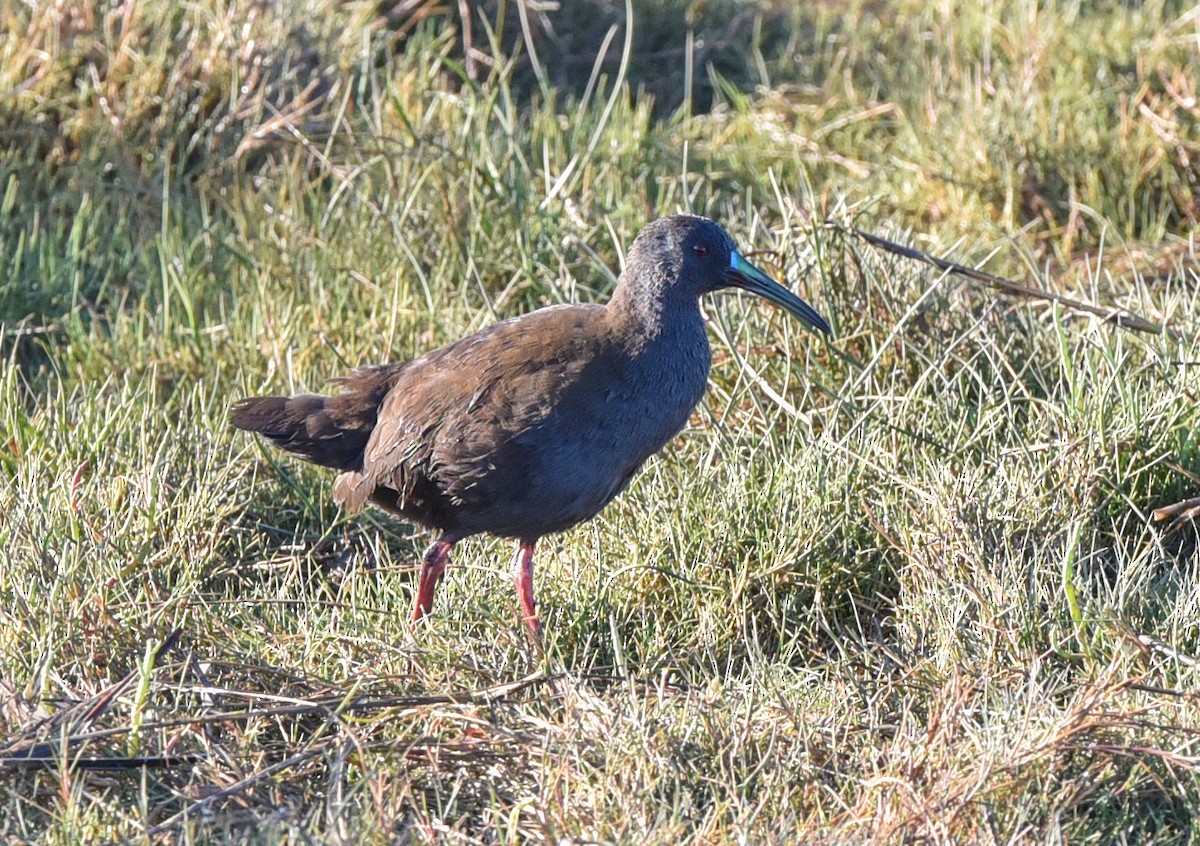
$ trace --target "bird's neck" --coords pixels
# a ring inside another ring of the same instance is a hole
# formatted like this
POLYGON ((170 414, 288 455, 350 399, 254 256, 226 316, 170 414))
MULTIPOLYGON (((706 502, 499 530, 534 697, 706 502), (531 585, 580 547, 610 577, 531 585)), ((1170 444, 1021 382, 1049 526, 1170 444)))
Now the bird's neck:
POLYGON ((613 351, 609 375, 618 385, 613 391, 628 396, 630 418, 649 450, 638 461, 657 449, 681 429, 705 391, 711 360, 708 338, 697 300, 670 296, 626 298, 615 295, 608 305, 607 326, 613 351))
POLYGON ((668 295, 660 291, 648 292, 644 295, 628 295, 628 288, 618 288, 608 306, 610 328, 630 353, 637 353, 654 347, 659 355, 668 355, 667 351, 674 349, 682 352, 701 351, 707 356, 707 338, 698 302, 695 298, 668 295))
POLYGON ((641 267, 640 272, 632 273, 628 269, 623 273, 608 305, 609 319, 614 328, 636 345, 672 340, 673 336, 693 337, 704 332, 697 298, 664 281, 664 277, 672 276, 672 269, 664 267, 654 268, 641 267))
MULTIPOLYGON (((704 392, 711 362, 709 342, 697 299, 688 297, 650 296, 623 298, 615 295, 607 307, 610 337, 620 351, 622 378, 641 385, 648 396, 653 395, 654 403, 679 409, 684 419, 704 392)), ((647 414, 656 415, 658 410, 648 410, 647 414)))

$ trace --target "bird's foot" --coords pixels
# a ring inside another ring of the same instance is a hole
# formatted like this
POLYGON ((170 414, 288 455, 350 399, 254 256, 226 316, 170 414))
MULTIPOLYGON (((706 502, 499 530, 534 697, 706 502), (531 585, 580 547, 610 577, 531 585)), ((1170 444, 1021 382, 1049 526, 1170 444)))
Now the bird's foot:
POLYGON ((457 538, 447 535, 443 535, 428 547, 423 557, 419 578, 417 596, 412 617, 412 621, 414 625, 423 617, 432 611, 436 588, 448 564, 450 551, 457 538))
POLYGON ((537 614, 533 586, 533 558, 536 539, 531 540, 522 540, 513 561, 513 578, 519 601, 522 617, 535 639, 540 641, 541 625, 537 614))

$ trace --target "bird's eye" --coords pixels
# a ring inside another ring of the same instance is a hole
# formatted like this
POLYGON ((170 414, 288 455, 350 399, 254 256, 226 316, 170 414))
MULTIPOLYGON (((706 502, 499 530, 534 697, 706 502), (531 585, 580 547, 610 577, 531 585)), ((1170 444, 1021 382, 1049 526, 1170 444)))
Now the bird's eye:
POLYGON ((701 244, 695 244, 692 249, 695 255, 702 257, 707 255, 708 249, 705 245, 701 244))

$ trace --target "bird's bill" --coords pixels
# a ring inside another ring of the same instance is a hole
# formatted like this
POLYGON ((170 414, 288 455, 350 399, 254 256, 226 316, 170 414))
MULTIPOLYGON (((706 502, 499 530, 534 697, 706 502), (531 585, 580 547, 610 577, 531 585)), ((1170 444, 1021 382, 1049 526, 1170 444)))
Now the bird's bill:
POLYGON ((811 306, 785 288, 740 255, 736 250, 731 255, 730 266, 726 273, 726 279, 730 285, 760 296, 783 308, 809 327, 827 334, 832 334, 831 328, 824 318, 811 306))

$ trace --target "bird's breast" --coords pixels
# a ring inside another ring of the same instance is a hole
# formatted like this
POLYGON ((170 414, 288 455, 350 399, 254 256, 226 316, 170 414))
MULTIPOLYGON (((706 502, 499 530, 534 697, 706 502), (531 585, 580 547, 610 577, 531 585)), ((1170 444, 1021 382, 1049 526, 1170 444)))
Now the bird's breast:
POLYGON ((554 531, 592 517, 625 488, 642 464, 678 434, 704 393, 710 364, 706 339, 701 338, 703 347, 673 348, 666 353, 645 349, 640 355, 622 356, 612 361, 600 361, 578 381, 565 387, 547 418, 519 436, 524 453, 530 457, 530 478, 537 480, 530 493, 542 503, 556 503, 554 531))

